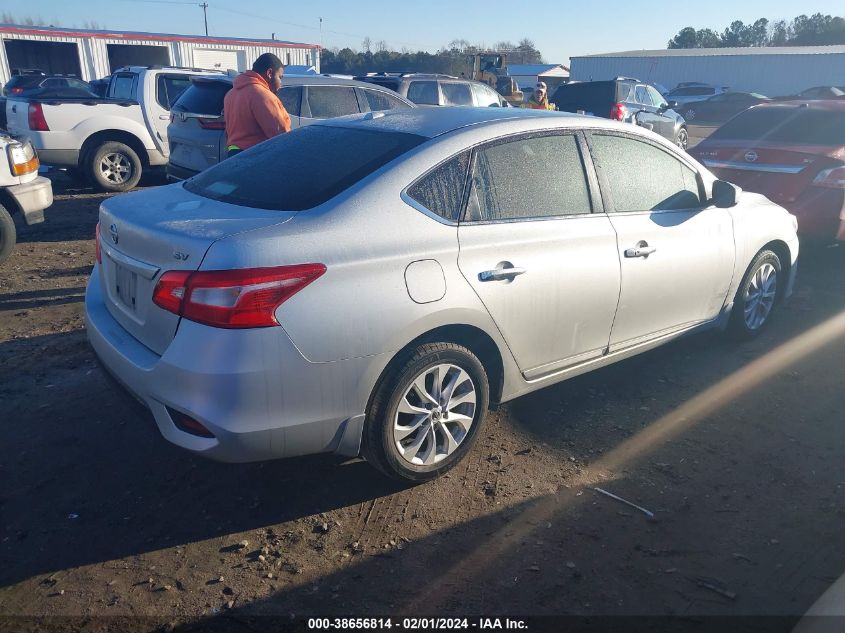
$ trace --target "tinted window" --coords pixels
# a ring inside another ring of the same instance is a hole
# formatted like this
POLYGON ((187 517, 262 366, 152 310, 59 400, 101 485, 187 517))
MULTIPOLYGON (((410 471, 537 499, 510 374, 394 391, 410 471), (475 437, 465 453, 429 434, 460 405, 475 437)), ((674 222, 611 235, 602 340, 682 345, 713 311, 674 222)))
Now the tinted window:
POLYGON ((739 114, 712 134, 711 139, 745 140, 830 146, 845 145, 845 112, 838 111, 788 107, 756 107, 739 114))
POLYGON ((409 84, 407 98, 411 101, 418 104, 433 105, 439 105, 439 96, 437 82, 433 81, 414 81, 409 84))
POLYGON ((81 90, 86 90, 90 91, 91 89, 89 84, 80 80, 74 79, 67 79, 66 82, 68 87, 69 87, 81 90))
POLYGON ((392 95, 376 90, 363 89, 361 91, 365 96, 366 103, 371 111, 380 111, 394 109, 405 109, 411 107, 404 102, 392 95))
POLYGON ((611 108, 616 101, 616 82, 585 82, 583 83, 565 84, 560 86, 552 97, 552 102, 557 105, 559 110, 573 112, 580 110, 602 116, 608 116, 611 108))
POLYGON ((647 143, 621 136, 593 135, 592 141, 594 158, 609 184, 614 210, 620 212, 655 210, 688 209, 701 206, 697 181, 695 172, 669 153, 647 143))
POLYGON ((637 86, 635 96, 636 94, 636 102, 641 104, 650 106, 654 105, 651 99, 651 97, 646 88, 646 86, 637 86))
POLYGON ((276 210, 300 211, 319 205, 345 190, 390 161, 426 140, 418 135, 390 132, 379 132, 322 125, 312 125, 299 129, 294 133, 281 135, 232 158, 228 159, 192 178, 185 185, 186 189, 204 197, 249 207, 276 210), (355 148, 355 151, 338 151, 338 148, 355 148))
POLYGON ((218 116, 222 114, 225 94, 231 89, 232 84, 221 81, 195 80, 190 87, 185 90, 173 106, 172 110, 180 112, 218 116))
POLYGON ((442 82, 441 87, 444 98, 444 105, 465 106, 470 106, 474 105, 469 84, 461 83, 442 82))
POLYGON ((301 116, 302 88, 301 86, 290 86, 281 88, 277 94, 286 110, 290 115, 301 116))
POLYGON ((649 94, 654 105, 658 107, 662 107, 667 105, 667 102, 657 90, 657 89, 651 86, 646 86, 647 90, 649 94))
POLYGON ((120 74, 113 76, 109 91, 109 97, 115 99, 134 100, 135 94, 135 83, 138 77, 133 74, 120 74))
POLYGON ((591 207, 583 165, 575 136, 559 135, 521 139, 486 147, 477 151, 472 173, 468 220, 491 220, 546 217, 590 213, 591 207))
POLYGON ((185 76, 177 76, 159 75, 157 79, 157 101, 163 109, 170 110, 172 106, 191 84, 189 77, 185 76))
POLYGON ((338 117, 358 113, 360 109, 352 87, 327 86, 308 86, 307 97, 312 117, 320 119, 338 117))
POLYGON ((433 212, 448 220, 457 221, 459 217, 470 156, 468 150, 437 167, 421 178, 408 189, 408 195, 423 206, 433 212))
POLYGON ((59 78, 47 78, 41 85, 41 87, 48 88, 54 88, 63 87, 67 85, 66 80, 59 78))

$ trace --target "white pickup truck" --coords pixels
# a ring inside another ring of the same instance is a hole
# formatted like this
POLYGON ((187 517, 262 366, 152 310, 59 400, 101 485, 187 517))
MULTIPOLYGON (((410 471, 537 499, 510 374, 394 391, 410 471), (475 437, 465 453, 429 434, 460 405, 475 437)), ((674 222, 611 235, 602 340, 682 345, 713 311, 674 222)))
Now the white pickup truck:
POLYGON ((197 75, 219 75, 220 72, 160 66, 134 67, 120 68, 112 75, 105 99, 93 98, 31 99, 23 97, 9 97, 6 104, 8 131, 14 135, 29 137, 44 164, 66 168, 86 177, 101 190, 120 192, 128 190, 137 184, 144 170, 167 164, 169 152, 166 128, 170 121, 170 107, 190 84, 190 77, 197 75))
POLYGON ((53 203, 52 183, 49 179, 38 175, 39 159, 29 141, 16 139, 0 133, 0 265, 10 256, 16 241, 16 230, 12 213, 20 213, 28 225, 44 222, 44 210, 53 203))

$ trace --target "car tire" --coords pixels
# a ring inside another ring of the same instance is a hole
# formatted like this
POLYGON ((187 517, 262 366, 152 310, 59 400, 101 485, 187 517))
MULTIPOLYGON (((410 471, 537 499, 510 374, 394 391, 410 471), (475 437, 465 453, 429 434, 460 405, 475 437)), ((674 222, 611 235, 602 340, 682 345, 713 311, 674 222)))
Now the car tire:
POLYGON ((417 483, 435 479, 458 463, 471 448, 481 428, 489 401, 489 386, 487 374, 480 360, 468 349, 455 343, 439 342, 423 344, 401 356, 386 373, 376 390, 369 406, 365 422, 362 452, 367 461, 387 475, 407 483, 417 483))
POLYGON ((88 152, 87 169, 90 180, 99 189, 110 192, 122 192, 130 190, 137 185, 141 177, 143 166, 138 154, 129 146, 115 141, 109 141, 88 152))
POLYGON ((728 325, 728 332, 735 340, 748 340, 758 335, 769 323, 784 287, 781 261, 777 254, 765 248, 757 254, 747 270, 737 291, 728 325))
POLYGON ((675 143, 680 149, 686 150, 688 146, 689 139, 688 134, 686 128, 681 127, 678 132, 675 139, 675 143))
POLYGON ((0 205, 0 264, 4 263, 10 256, 16 242, 16 229, 14 220, 6 208, 0 205))

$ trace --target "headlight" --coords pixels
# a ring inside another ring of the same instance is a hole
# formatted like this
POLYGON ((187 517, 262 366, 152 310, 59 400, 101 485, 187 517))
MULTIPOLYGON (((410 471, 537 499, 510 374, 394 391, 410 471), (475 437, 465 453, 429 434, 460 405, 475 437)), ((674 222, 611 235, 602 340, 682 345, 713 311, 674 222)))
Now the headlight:
POLYGON ((7 148, 7 152, 11 173, 15 176, 23 176, 37 171, 40 165, 39 160, 31 143, 28 141, 24 143, 17 142, 11 143, 7 148))

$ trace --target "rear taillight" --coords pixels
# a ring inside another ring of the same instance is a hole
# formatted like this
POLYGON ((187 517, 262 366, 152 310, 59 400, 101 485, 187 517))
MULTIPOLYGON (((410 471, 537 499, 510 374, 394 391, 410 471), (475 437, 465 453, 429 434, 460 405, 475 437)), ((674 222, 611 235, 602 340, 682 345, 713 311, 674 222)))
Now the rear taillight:
POLYGON ((95 249, 96 259, 98 264, 102 265, 102 258, 100 237, 100 225, 98 221, 95 228, 95 249))
POLYGON ((172 271, 164 273, 158 281, 153 296, 154 303, 162 308, 190 320, 216 327, 227 328, 248 328, 278 326, 274 311, 284 302, 326 272, 324 264, 303 264, 290 266, 219 271, 172 271))
POLYGON ((611 109, 610 114, 610 119, 620 121, 624 121, 627 114, 627 110, 624 104, 620 103, 615 103, 611 109))
POLYGON ((217 130, 225 130, 225 122, 223 118, 215 119, 210 119, 198 118, 199 125, 204 129, 217 130))
POLYGON ((11 89, 11 94, 21 94, 24 90, 24 88, 19 87, 15 87, 11 89))
POLYGON ((182 431, 197 436, 207 438, 214 438, 215 436, 203 424, 191 417, 185 414, 166 406, 166 408, 175 426, 182 431))
POLYGON ((44 116, 42 105, 40 102, 31 102, 28 109, 28 116, 29 128, 33 131, 49 131, 49 127, 44 116))
POLYGON ((845 166, 844 166, 827 169, 819 173, 813 181, 813 185, 823 187, 841 189, 845 189, 845 166))

